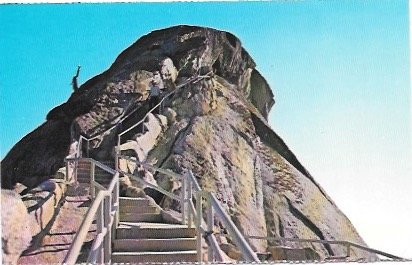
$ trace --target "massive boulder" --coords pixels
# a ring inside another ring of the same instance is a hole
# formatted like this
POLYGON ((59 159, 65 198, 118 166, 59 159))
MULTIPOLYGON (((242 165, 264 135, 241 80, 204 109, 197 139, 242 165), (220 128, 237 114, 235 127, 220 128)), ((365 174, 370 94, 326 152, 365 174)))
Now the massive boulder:
POLYGON ((2 234, 2 264, 17 264, 18 259, 24 250, 29 246, 32 239, 32 223, 26 207, 20 197, 16 192, 2 189, 1 192, 1 212, 2 234))
MULTIPOLYGON (((268 114, 274 103, 274 96, 267 82, 255 67, 255 63, 235 36, 229 33, 212 29, 188 26, 179 26, 149 33, 121 53, 111 67, 103 73, 89 80, 73 93, 67 102, 53 109, 48 115, 46 123, 24 138, 9 153, 2 162, 2 187, 11 189, 18 181, 31 188, 46 179, 62 166, 64 158, 70 154, 70 145, 82 135, 96 138, 89 142, 87 153, 97 160, 113 160, 113 148, 117 141, 117 134, 142 118, 148 110, 147 97, 148 85, 151 79, 158 79, 166 91, 177 90, 165 102, 163 115, 149 116, 146 135, 138 128, 125 135, 121 143, 125 152, 134 157, 160 167, 182 173, 192 170, 204 190, 213 191, 235 223, 245 235, 332 240, 347 240, 364 245, 363 241, 351 223, 293 154, 281 138, 272 130, 267 121, 268 114), (176 86, 188 78, 209 73, 209 77, 177 89, 176 86)), ((309 244, 299 245, 290 243, 283 247, 311 248, 321 259, 330 256, 345 256, 346 248, 338 245, 320 244, 309 244)), ((177 193, 181 187, 179 183, 160 174, 154 174, 155 182, 164 188, 177 193)), ((265 240, 249 240, 255 251, 263 252, 278 244, 265 240)), ((166 207, 179 211, 179 205, 156 194, 151 194, 166 207)), ((352 248, 352 258, 375 258, 352 248)), ((125 164, 127 168, 137 168, 133 165, 125 164)))

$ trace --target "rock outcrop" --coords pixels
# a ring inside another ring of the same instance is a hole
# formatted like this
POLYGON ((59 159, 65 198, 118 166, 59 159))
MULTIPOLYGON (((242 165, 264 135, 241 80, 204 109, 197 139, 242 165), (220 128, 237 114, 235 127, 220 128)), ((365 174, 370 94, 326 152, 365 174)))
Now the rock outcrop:
POLYGON ((1 212, 2 234, 2 264, 16 264, 18 259, 24 250, 29 246, 32 239, 31 223, 31 219, 23 202, 20 197, 16 192, 8 190, 1 190, 1 212))
MULTIPOLYGON (((273 93, 266 81, 255 67, 255 63, 235 36, 229 33, 207 28, 179 26, 154 32, 143 37, 124 51, 107 71, 89 80, 73 93, 67 102, 53 109, 48 115, 46 123, 18 142, 2 162, 2 188, 12 188, 18 181, 31 188, 46 179, 62 166, 64 158, 69 155, 70 145, 82 135, 87 137, 98 136, 89 143, 91 157, 101 160, 112 160, 118 134, 142 118, 148 110, 147 91, 150 80, 159 79, 165 91, 172 91, 178 84, 197 74, 213 73, 210 77, 175 90, 174 94, 166 101, 161 115, 150 115, 146 124, 146 133, 141 134, 141 127, 126 134, 122 141, 122 150, 129 155, 159 167, 181 173, 192 170, 203 189, 214 192, 236 224, 245 235, 334 240, 348 240, 365 245, 363 241, 346 216, 342 213, 277 134, 268 125, 267 116, 274 103, 273 93), (132 112, 130 116, 119 125, 119 121, 132 112)), ((291 243, 284 246, 311 250, 320 258, 345 255, 347 249, 339 245, 319 244, 299 244, 291 243)), ((156 184, 178 194, 181 184, 160 174, 154 174, 156 184)), ((265 240, 249 240, 256 251, 264 252, 278 244, 265 240)), ((165 198, 157 197, 164 207, 179 211, 179 206, 165 198)), ((353 258, 375 258, 353 248, 353 258)), ((137 167, 121 160, 120 166, 132 173, 137 167)))

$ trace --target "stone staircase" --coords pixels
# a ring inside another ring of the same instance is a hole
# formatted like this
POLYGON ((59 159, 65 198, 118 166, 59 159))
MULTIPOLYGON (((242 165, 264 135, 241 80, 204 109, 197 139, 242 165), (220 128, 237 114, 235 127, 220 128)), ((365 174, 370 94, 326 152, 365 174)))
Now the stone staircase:
MULTIPOLYGON (((119 210, 119 224, 116 230, 116 238, 112 242, 112 254, 111 261, 114 263, 160 263, 181 261, 182 262, 193 262, 197 261, 196 241, 196 230, 185 225, 165 223, 161 213, 162 209, 152 200, 148 198, 138 198, 120 197, 119 201, 120 205, 119 210)), ((90 184, 91 162, 86 160, 78 160, 77 179, 79 184, 87 188, 90 184)), ((113 176, 109 173, 95 166, 95 180, 104 187, 108 187, 113 176)), ((114 162, 110 161, 103 161, 101 162, 109 167, 114 168, 114 162)))
MULTIPOLYGON (((77 179, 79 183, 80 184, 90 184, 91 162, 89 161, 84 160, 80 160, 79 162, 78 160, 77 179)), ((95 179, 97 182, 105 187, 108 187, 113 176, 112 174, 96 166, 95 169, 95 179)), ((102 161, 100 162, 111 168, 112 168, 116 167, 114 161, 102 161)))
POLYGON ((195 262, 197 259, 196 242, 196 232, 195 228, 189 228, 185 225, 171 224, 165 223, 161 214, 161 208, 150 199, 142 198, 131 198, 121 197, 120 202, 119 225, 116 230, 116 238, 113 242, 112 256, 110 260, 114 263, 153 263, 176 262, 195 262))

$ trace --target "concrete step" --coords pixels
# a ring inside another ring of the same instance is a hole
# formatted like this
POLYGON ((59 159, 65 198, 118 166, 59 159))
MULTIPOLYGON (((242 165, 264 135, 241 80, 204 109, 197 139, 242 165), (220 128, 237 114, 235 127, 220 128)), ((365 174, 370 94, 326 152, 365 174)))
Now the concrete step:
POLYGON ((127 213, 137 213, 142 214, 146 213, 147 214, 156 214, 160 213, 160 208, 157 206, 128 206, 124 207, 120 207, 120 214, 127 213))
MULTIPOLYGON (((113 177, 112 175, 102 176, 96 176, 95 174, 95 180, 99 180, 103 181, 107 180, 110 181, 113 177)), ((82 178, 83 179, 89 179, 91 178, 90 174, 79 174, 78 172, 77 177, 78 179, 82 178)))
POLYGON ((166 239, 118 239, 114 240, 114 244, 113 247, 114 251, 124 252, 125 251, 133 252, 140 251, 177 251, 192 250, 196 250, 196 238, 170 238, 166 239))
MULTIPOLYGON (((110 184, 111 180, 112 179, 95 179, 96 182, 102 185, 106 185, 110 184)), ((90 178, 88 178, 78 177, 77 180, 82 183, 88 183, 90 182, 90 178)))
MULTIPOLYGON (((107 171, 102 169, 97 169, 96 167, 95 172, 95 174, 105 175, 108 174, 112 175, 111 173, 107 171)), ((78 172, 86 173, 87 171, 87 173, 91 172, 91 169, 89 168, 82 168, 80 167, 76 170, 78 170, 78 172)))
POLYGON ((196 232, 195 228, 189 228, 185 225, 180 225, 159 223, 139 222, 120 222, 118 227, 116 230, 116 239, 156 239, 179 238, 191 238, 196 237, 196 232))
MULTIPOLYGON (((95 175, 95 179, 112 179, 113 177, 113 175, 95 175)), ((78 172, 77 176, 82 178, 86 178, 89 179, 91 178, 90 173, 84 173, 78 172)))
POLYGON ((120 204, 120 209, 122 209, 122 207, 144 207, 152 205, 152 201, 148 199, 144 198, 137 198, 125 197, 121 197, 119 198, 120 204))
POLYGON ((181 262, 195 262, 197 259, 197 252, 193 250, 188 251, 181 251, 159 252, 114 252, 112 255, 111 262, 116 263, 150 263, 181 262))
MULTIPOLYGON (((101 171, 95 171, 95 177, 99 177, 97 176, 104 177, 111 177, 114 175, 110 173, 105 171, 99 172, 101 171)), ((78 169, 77 173, 79 174, 77 175, 85 175, 89 176, 91 175, 91 171, 90 170, 82 169, 78 169)))
MULTIPOLYGON (((96 179, 95 181, 101 185, 106 186, 110 185, 111 179, 96 179)), ((77 178, 77 179, 79 183, 90 183, 90 178, 80 177, 77 178)))
MULTIPOLYGON (((91 167, 91 163, 89 162, 79 161, 77 165, 79 169, 90 169, 91 167)), ((104 161, 106 162, 98 161, 105 165, 111 168, 114 168, 115 166, 115 165, 114 161, 104 161)), ((95 170, 100 170, 104 171, 105 170, 97 166, 96 165, 95 170)))
POLYGON ((162 222, 163 220, 162 216, 159 211, 158 213, 120 213, 119 216, 119 220, 123 222, 162 222))

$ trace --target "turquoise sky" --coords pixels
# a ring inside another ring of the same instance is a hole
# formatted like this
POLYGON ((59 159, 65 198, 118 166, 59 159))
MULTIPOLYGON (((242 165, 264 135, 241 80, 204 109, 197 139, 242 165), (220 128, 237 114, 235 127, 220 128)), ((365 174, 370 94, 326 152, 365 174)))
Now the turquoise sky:
POLYGON ((80 84, 107 69, 119 53, 140 37, 154 30, 180 24, 207 26, 231 32, 237 36, 255 60, 258 68, 267 79, 274 91, 276 103, 270 116, 270 124, 352 221, 370 246, 412 258, 412 232, 409 225, 412 211, 409 195, 412 190, 411 149, 411 104, 410 100, 408 4, 406 0, 341 1, 293 1, 259 2, 203 3, 72 4, 60 5, 0 5, 0 109, 1 139, 0 152, 2 158, 18 140, 44 122, 48 111, 67 100, 71 92, 70 82, 78 64, 83 66, 79 80, 80 84), (402 243, 395 244, 394 239, 402 243))

